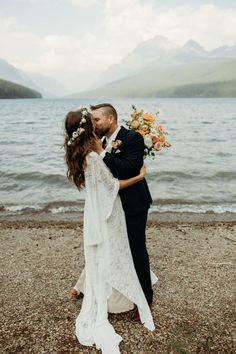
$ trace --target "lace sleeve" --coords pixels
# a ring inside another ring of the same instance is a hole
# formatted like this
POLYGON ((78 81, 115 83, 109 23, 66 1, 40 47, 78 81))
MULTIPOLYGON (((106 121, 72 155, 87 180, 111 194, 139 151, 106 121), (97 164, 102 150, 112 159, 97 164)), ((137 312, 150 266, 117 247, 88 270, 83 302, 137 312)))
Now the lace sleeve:
POLYGON ((90 196, 94 202, 96 199, 96 206, 99 210, 100 217, 104 220, 107 220, 110 216, 112 212, 114 203, 119 191, 119 180, 113 177, 112 173, 110 171, 103 161, 96 153, 92 153, 87 160, 87 166, 85 175, 86 181, 86 186, 87 194, 93 193, 90 196))

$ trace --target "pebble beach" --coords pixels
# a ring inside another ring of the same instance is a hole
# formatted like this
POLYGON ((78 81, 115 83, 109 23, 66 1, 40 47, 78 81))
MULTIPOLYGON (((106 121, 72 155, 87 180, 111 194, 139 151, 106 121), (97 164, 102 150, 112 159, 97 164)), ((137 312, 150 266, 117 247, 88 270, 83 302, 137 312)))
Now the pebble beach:
MULTIPOLYGON (((131 322, 132 312, 117 315, 109 314, 109 318, 115 329, 123 338, 120 348, 122 354, 188 354, 197 353, 232 354, 236 352, 235 301, 235 273, 236 221, 232 220, 223 221, 195 218, 178 221, 174 218, 168 221, 153 216, 149 221, 147 231, 147 242, 151 265, 159 280, 154 289, 154 298, 153 315, 156 328, 151 334, 139 323, 131 322)), ((95 348, 84 347, 79 344, 74 334, 76 317, 80 311, 82 299, 70 299, 70 292, 84 266, 82 221, 62 220, 6 220, 0 219, 0 231, 1 253, 0 259, 1 279, 1 319, 0 352, 6 354, 32 353, 37 354, 102 353, 95 348)))

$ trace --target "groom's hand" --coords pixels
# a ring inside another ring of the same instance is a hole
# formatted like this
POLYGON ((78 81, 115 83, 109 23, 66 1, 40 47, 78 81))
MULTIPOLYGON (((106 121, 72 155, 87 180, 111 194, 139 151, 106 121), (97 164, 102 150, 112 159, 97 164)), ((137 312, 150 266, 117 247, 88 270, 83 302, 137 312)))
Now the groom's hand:
POLYGON ((91 145, 91 149, 99 154, 101 154, 104 150, 102 146, 102 142, 100 138, 96 137, 91 145))

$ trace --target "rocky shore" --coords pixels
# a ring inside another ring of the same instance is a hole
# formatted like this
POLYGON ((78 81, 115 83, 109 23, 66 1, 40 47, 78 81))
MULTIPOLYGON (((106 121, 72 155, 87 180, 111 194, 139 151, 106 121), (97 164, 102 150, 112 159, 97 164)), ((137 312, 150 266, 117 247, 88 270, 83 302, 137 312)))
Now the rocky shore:
MULTIPOLYGON (((108 315, 117 332, 124 338, 120 348, 122 354, 188 354, 192 353, 217 354, 232 354, 236 352, 235 299, 234 295, 236 274, 235 273, 236 221, 216 221, 166 222, 160 223, 152 218, 149 222, 147 233, 147 241, 152 269, 159 276, 159 281, 154 290, 155 295, 154 300, 153 313, 156 330, 151 334, 139 324, 130 321, 132 313, 108 315)), ((87 348, 80 345, 74 335, 75 319, 80 310, 82 299, 72 300, 69 295, 70 288, 74 285, 84 265, 82 231, 82 222, 56 220, 52 221, 28 220, 0 220, 0 239, 1 245, 0 266, 1 288, 1 321, 0 352, 9 354, 30 353, 38 354, 101 353, 95 348, 87 348)))

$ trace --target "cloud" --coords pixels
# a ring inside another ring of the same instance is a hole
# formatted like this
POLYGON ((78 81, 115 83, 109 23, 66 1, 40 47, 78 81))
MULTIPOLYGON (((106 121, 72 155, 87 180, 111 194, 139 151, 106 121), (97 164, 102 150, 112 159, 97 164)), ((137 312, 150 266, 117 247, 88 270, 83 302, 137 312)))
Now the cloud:
POLYGON ((98 0, 66 0, 73 5, 80 7, 90 7, 98 5, 102 2, 98 0))
POLYGON ((103 27, 108 37, 117 39, 122 47, 128 49, 128 45, 132 46, 136 45, 140 41, 150 38, 158 34, 169 38, 181 45, 190 38, 194 38, 207 48, 211 49, 224 44, 235 44, 236 32, 236 8, 222 8, 209 4, 196 7, 188 5, 169 8, 167 7, 160 7, 153 1, 147 1, 142 3, 137 0, 124 0, 118 1, 107 0, 104 15, 103 27))
MULTIPOLYGON (((210 4, 195 7, 188 5, 172 7, 158 7, 159 2, 148 0, 144 1, 138 0, 86 0, 88 16, 87 23, 93 14, 92 24, 85 29, 79 20, 73 31, 63 33, 63 27, 59 33, 54 32, 53 21, 51 27, 51 33, 40 32, 36 27, 29 28, 15 17, 0 16, 0 56, 23 69, 50 75, 62 81, 73 90, 77 90, 88 87, 96 78, 100 72, 121 59, 130 52, 142 41, 160 35, 167 37, 180 45, 184 44, 188 39, 193 38, 206 48, 211 49, 226 44, 231 45, 235 44, 236 32, 236 8, 223 8, 210 4), (94 20, 98 5, 103 3, 103 7, 99 6, 99 14, 98 19, 94 20)), ((79 7, 85 6, 85 0, 64 0, 59 2, 68 8, 68 2, 79 7)), ((54 21, 60 22, 59 11, 54 21)))

